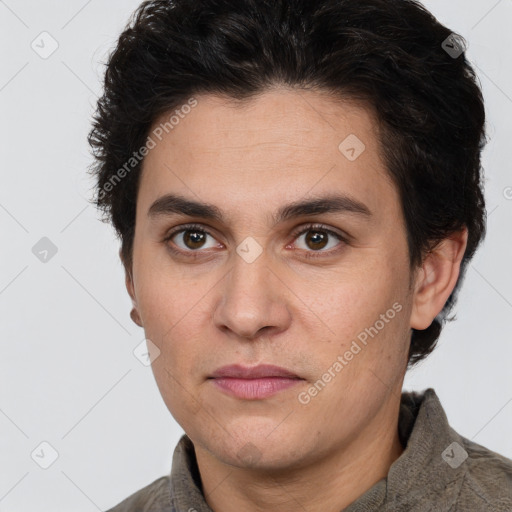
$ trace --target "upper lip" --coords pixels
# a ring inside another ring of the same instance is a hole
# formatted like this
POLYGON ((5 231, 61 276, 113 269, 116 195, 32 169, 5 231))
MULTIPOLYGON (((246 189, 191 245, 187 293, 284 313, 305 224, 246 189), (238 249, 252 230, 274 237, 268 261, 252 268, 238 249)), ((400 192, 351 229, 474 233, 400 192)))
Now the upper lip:
POLYGON ((219 368, 212 373, 211 378, 219 378, 226 377, 247 379, 251 379, 271 377, 294 378, 298 379, 299 377, 291 371, 285 369, 274 365, 264 364, 252 367, 247 367, 240 365, 230 365, 219 368))

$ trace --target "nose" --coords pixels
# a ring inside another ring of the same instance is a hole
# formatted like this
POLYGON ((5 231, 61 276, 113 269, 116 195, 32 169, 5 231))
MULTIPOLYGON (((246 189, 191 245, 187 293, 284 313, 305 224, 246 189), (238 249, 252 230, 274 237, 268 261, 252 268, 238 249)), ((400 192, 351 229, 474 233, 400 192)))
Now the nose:
POLYGON ((254 261, 249 263, 237 254, 234 257, 233 267, 223 281, 220 298, 214 313, 214 322, 217 327, 235 337, 253 340, 263 335, 267 336, 278 333, 287 329, 291 321, 291 317, 287 301, 287 297, 290 293, 287 287, 279 277, 277 269, 271 269, 264 252, 254 261))

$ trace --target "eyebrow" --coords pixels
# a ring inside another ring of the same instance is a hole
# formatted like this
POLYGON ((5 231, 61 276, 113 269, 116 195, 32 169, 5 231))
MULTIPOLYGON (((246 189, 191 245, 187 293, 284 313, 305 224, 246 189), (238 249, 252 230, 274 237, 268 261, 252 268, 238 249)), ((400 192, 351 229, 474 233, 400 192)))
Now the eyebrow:
MULTIPOLYGON (((298 217, 332 213, 341 213, 356 214, 368 218, 372 216, 370 209, 363 203, 349 196, 342 194, 329 194, 310 199, 293 202, 281 207, 271 218, 275 224, 298 217)), ((200 202, 175 194, 166 194, 153 202, 148 211, 148 217, 153 218, 176 214, 207 219, 224 223, 225 218, 221 210, 215 205, 200 202)))

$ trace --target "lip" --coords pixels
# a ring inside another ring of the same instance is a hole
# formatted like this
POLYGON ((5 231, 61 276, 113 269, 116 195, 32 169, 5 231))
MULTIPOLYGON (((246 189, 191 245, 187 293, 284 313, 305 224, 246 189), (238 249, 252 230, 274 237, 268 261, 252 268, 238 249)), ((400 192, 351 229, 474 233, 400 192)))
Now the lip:
POLYGON ((297 379, 300 377, 292 372, 283 368, 274 365, 262 364, 254 367, 245 367, 241 365, 232 365, 224 366, 216 370, 212 373, 211 378, 220 378, 227 377, 241 379, 255 379, 273 377, 277 377, 297 379))
POLYGON ((248 400, 264 399, 284 390, 296 385, 304 380, 292 372, 283 368, 272 365, 259 365, 255 367, 246 367, 239 365, 231 365, 222 367, 216 370, 209 379, 221 390, 229 395, 248 400))

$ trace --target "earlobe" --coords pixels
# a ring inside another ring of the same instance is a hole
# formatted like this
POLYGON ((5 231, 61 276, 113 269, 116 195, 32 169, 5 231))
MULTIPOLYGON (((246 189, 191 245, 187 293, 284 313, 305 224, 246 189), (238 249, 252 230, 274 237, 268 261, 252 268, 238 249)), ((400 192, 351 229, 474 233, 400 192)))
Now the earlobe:
POLYGON ((133 322, 140 327, 144 327, 139 313, 137 307, 137 302, 134 290, 133 280, 131 274, 128 272, 126 272, 126 277, 125 281, 127 290, 132 300, 133 307, 130 313, 130 316, 133 322))
POLYGON ((130 313, 130 316, 133 322, 140 327, 144 327, 139 313, 137 309, 137 301, 136 297, 131 269, 127 267, 123 259, 121 250, 119 254, 125 270, 125 285, 128 293, 132 301, 133 307, 130 313))
POLYGON ((133 307, 130 313, 130 316, 133 322, 140 327, 143 327, 142 321, 136 307, 133 307))
POLYGON ((460 265, 466 249, 468 232, 466 228, 452 234, 431 249, 425 257, 421 267, 417 273, 414 290, 413 305, 411 316, 411 328, 419 330, 427 329, 441 311, 456 285, 460 272, 460 265))

